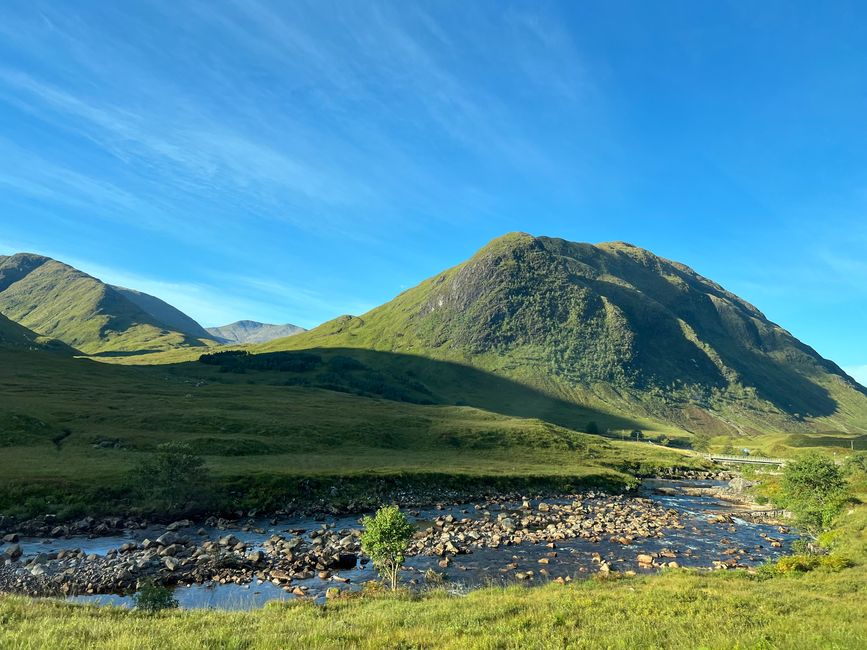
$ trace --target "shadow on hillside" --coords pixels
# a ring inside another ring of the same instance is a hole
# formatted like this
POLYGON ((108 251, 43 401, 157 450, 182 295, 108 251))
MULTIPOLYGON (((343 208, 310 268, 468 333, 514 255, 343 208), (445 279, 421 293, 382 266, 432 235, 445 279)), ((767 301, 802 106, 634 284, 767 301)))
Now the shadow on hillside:
POLYGON ((151 349, 144 349, 128 351, 107 351, 97 352, 87 355, 88 356, 96 358, 118 358, 140 356, 166 351, 164 349, 155 348, 151 349))
MULTIPOLYGON (((411 403, 468 406, 508 416, 538 419, 579 431, 597 428, 603 435, 606 429, 636 429, 643 425, 632 419, 599 411, 570 402, 508 378, 462 364, 406 354, 346 348, 313 348, 301 351, 264 353, 251 355, 241 351, 205 355, 197 365, 211 367, 219 379, 227 383, 262 383, 320 388, 411 403)), ((193 366, 194 362, 175 365, 180 372, 193 366)))
MULTIPOLYGON (((676 314, 695 331, 702 342, 710 346, 725 366, 735 371, 743 385, 755 388, 758 396, 793 417, 820 417, 833 415, 838 409, 838 404, 828 389, 814 382, 797 368, 805 367, 806 372, 820 370, 843 377, 843 373, 836 365, 822 358, 812 349, 793 338, 789 340, 780 336, 762 335, 748 314, 738 313, 737 320, 725 322, 711 300, 704 296, 687 296, 672 305, 652 304, 648 308, 645 298, 637 290, 604 281, 595 281, 594 289, 622 309, 633 331, 638 333, 636 363, 667 386, 682 381, 724 389, 729 383, 703 348, 686 338, 677 326, 676 314), (773 354, 785 355, 786 362, 779 361, 773 354), (691 360, 693 364, 684 364, 683 360, 691 360)), ((855 390, 867 394, 855 384, 848 383, 855 390)))

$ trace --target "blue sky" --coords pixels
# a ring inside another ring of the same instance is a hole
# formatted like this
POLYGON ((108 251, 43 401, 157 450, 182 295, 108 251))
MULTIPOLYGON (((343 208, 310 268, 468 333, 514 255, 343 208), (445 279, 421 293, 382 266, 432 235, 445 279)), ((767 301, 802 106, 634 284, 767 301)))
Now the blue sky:
POLYGON ((257 1, 53 2, 6 0, 0 8, 0 252, 35 251, 62 259, 109 281, 156 293, 209 326, 244 318, 311 326, 342 313, 360 313, 466 257, 493 237, 515 230, 592 242, 622 239, 685 263, 747 299, 803 340, 867 381, 867 7, 864 3, 626 2, 261 2, 257 1))

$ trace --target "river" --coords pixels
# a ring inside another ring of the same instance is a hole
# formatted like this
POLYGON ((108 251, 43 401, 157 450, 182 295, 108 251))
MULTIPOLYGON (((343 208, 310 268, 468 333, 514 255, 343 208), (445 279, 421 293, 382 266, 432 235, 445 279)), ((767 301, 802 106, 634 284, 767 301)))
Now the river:
MULTIPOLYGON (((701 489, 725 486, 724 482, 645 480, 636 498, 628 497, 614 504, 629 511, 630 501, 649 503, 658 518, 661 510, 676 512, 677 525, 669 525, 623 544, 611 536, 573 537, 546 543, 527 541, 473 549, 450 556, 445 567, 441 556, 422 554, 409 556, 400 581, 422 587, 435 571, 446 588, 459 592, 485 585, 515 583, 538 585, 553 579, 568 580, 591 576, 602 568, 607 571, 649 573, 672 561, 681 567, 713 567, 716 561, 749 568, 784 555, 797 535, 784 528, 739 518, 731 504, 701 489), (653 567, 638 562, 638 555, 653 555, 653 567), (730 520, 720 521, 719 514, 735 514, 730 520)), ((358 562, 352 567, 294 578, 286 583, 276 584, 253 571, 245 584, 207 580, 201 584, 179 585, 173 591, 182 608, 254 609, 270 601, 293 599, 292 589, 303 589, 306 596, 323 602, 328 588, 357 589, 377 576, 371 565, 358 562)), ((197 544, 231 534, 245 545, 244 553, 258 550, 273 552, 267 541, 275 536, 296 538, 304 545, 313 544, 323 530, 334 531, 335 538, 359 531, 359 516, 334 517, 283 517, 276 520, 257 520, 236 526, 206 527, 196 530, 197 544)), ((420 531, 440 531, 444 521, 455 522, 445 527, 458 531, 473 531, 475 526, 509 517, 516 520, 540 509, 539 499, 527 501, 490 502, 433 507, 410 511, 410 518, 420 531)), ((108 536, 47 539, 24 538, 19 541, 24 554, 17 566, 23 567, 32 557, 76 549, 96 560, 122 545, 152 540, 165 532, 165 527, 156 527, 108 536)), ((133 606, 131 595, 105 593, 68 596, 70 601, 133 606)), ((606 506, 612 498, 592 493, 582 502, 587 509, 606 506)), ((546 499, 540 508, 570 508, 571 499, 546 499)))

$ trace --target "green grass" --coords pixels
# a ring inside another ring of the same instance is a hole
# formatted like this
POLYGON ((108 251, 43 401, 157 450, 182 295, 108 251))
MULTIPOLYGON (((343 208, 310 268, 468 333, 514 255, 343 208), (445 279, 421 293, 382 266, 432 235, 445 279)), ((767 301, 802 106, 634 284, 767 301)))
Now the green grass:
MULTIPOLYGON (((53 512, 68 516, 147 506, 135 502, 126 482, 130 470, 164 441, 184 441, 204 457, 214 480, 212 488, 217 504, 222 508, 275 506, 300 493, 302 480, 316 479, 323 490, 336 481, 347 485, 347 499, 364 495, 381 479, 426 488, 438 483, 476 485, 523 485, 535 479, 550 487, 591 483, 626 484, 641 466, 697 465, 700 461, 674 449, 605 439, 534 417, 503 414, 475 406, 409 403, 363 394, 286 384, 284 373, 226 374, 203 364, 163 367, 121 367, 33 352, 1 351, 0 356, 0 513, 19 515, 53 512)), ((540 410, 555 403, 516 388, 515 399, 526 398, 526 408, 540 410)), ((586 421, 587 412, 577 411, 578 421, 586 421)), ((479 400, 494 399, 483 391, 479 400)), ((494 384, 493 389, 505 389, 508 384, 494 384)))
POLYGON ((368 596, 330 602, 324 606, 301 602, 274 604, 253 612, 179 611, 150 616, 114 608, 102 608, 0 596, 0 647, 9 648, 348 648, 623 648, 771 648, 776 649, 829 648, 850 649, 867 647, 867 572, 864 567, 867 514, 863 506, 852 515, 844 515, 835 551, 848 554, 856 566, 836 571, 822 569, 767 578, 739 571, 705 574, 676 569, 656 576, 601 580, 590 579, 565 585, 479 589, 459 598, 438 591, 419 596, 368 596))

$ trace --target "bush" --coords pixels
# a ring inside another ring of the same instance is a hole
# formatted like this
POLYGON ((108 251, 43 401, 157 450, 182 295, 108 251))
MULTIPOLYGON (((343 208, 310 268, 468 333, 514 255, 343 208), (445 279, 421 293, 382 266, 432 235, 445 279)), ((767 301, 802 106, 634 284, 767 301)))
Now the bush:
POLYGON ((167 512, 189 509, 195 505, 204 506, 203 500, 208 477, 203 458, 194 454, 189 444, 171 442, 159 445, 155 454, 139 463, 133 470, 131 479, 134 488, 149 506, 167 512))
POLYGON ((782 573, 807 572, 812 570, 819 565, 819 557, 812 555, 793 555, 780 558, 775 565, 777 573, 782 573))
POLYGON ((836 572, 853 565, 852 561, 845 557, 837 555, 827 555, 823 556, 815 555, 793 555, 780 558, 772 567, 775 574, 800 573, 804 573, 819 568, 825 569, 836 572))
POLYGON ((172 591, 166 587, 158 584, 152 580, 148 580, 141 583, 138 591, 134 596, 134 600, 136 608, 141 611, 152 615, 167 609, 173 609, 178 607, 178 602, 174 597, 172 591))
POLYGON ((797 523, 815 537, 830 526, 833 519, 840 511, 847 498, 846 482, 839 468, 831 459, 817 454, 810 454, 788 463, 784 469, 780 502, 788 509, 794 513, 797 523))
POLYGON ((860 474, 867 474, 867 452, 855 452, 855 453, 845 458, 843 462, 842 469, 845 476, 852 476, 860 474))
POLYGON ((405 560, 405 554, 414 533, 414 528, 397 506, 386 506, 379 509, 374 517, 366 516, 362 522, 365 528, 360 540, 362 551, 368 555, 384 580, 388 581, 392 590, 396 590, 399 571, 405 560))

